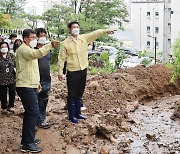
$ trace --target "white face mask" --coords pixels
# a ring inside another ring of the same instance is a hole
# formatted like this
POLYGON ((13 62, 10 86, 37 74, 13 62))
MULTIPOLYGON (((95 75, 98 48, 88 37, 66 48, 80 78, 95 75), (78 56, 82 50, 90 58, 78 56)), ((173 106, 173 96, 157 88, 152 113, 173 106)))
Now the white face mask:
POLYGON ((78 35, 80 33, 80 29, 78 28, 73 28, 71 32, 73 35, 78 35))
POLYGON ((37 46, 37 40, 36 39, 31 41, 30 42, 30 46, 33 48, 37 46))
POLYGON ((46 37, 43 37, 39 38, 37 43, 45 45, 43 44, 46 44, 47 40, 46 42, 46 37))
POLYGON ((8 52, 8 48, 1 48, 0 52, 1 50, 1 53, 7 53, 8 52))
POLYGON ((93 48, 92 44, 91 46, 90 44, 87 49, 89 51, 91 51, 93 48))

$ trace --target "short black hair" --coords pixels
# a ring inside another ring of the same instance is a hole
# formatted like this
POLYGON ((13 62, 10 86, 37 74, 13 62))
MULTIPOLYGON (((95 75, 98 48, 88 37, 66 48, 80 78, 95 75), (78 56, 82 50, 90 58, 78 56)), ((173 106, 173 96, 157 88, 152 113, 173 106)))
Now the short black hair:
POLYGON ((11 33, 9 38, 17 37, 17 34, 12 33, 12 35, 11 33))
POLYGON ((23 32, 22 36, 24 41, 24 37, 25 38, 29 37, 31 33, 36 34, 36 32, 32 29, 24 29, 23 32))
POLYGON ((37 36, 37 38, 40 34, 41 33, 45 33, 46 34, 47 33, 45 29, 43 28, 37 28, 35 29, 37 36))
POLYGON ((6 44, 8 48, 8 52, 9 50, 9 46, 7 42, 3 41, 1 42, 0 43, 0 48, 1 46, 1 45, 6 44))
POLYGON ((69 23, 68 23, 67 27, 70 28, 71 28, 73 24, 78 24, 80 27, 80 25, 77 21, 73 21, 69 23))

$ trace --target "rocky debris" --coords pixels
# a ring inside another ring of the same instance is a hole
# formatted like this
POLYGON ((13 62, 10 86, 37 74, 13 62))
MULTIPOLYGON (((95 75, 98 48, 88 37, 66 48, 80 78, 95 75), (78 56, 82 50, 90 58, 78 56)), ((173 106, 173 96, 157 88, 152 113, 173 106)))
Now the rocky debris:
POLYGON ((99 84, 98 81, 91 81, 87 86, 87 87, 89 90, 100 91, 101 89, 99 84))
POLYGON ((146 134, 146 138, 151 141, 157 141, 156 135, 155 134, 149 135, 151 134, 146 134))
POLYGON ((129 114, 129 112, 134 112, 137 108, 138 110, 139 105, 139 101, 136 101, 132 102, 127 102, 126 110, 129 114))
POLYGON ((175 109, 173 114, 172 114, 170 118, 173 120, 177 120, 176 119, 180 120, 180 100, 179 100, 175 102, 173 106, 174 106, 175 109))
POLYGON ((111 141, 115 141, 115 140, 112 136, 112 132, 115 132, 116 130, 115 128, 109 125, 101 124, 97 125, 93 124, 91 125, 90 126, 89 124, 88 129, 90 133, 90 135, 93 135, 100 136, 111 141))

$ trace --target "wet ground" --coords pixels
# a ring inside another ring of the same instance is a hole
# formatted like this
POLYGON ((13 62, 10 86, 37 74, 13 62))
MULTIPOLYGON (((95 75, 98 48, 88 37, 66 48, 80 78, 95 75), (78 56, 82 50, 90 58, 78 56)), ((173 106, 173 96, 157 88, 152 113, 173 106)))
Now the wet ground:
MULTIPOLYGON (((155 65, 151 67, 138 66, 132 69, 122 69, 115 73, 107 75, 96 75, 94 76, 88 75, 87 84, 83 99, 84 104, 87 109, 81 112, 89 118, 86 120, 80 120, 78 124, 73 124, 68 121, 67 110, 63 110, 66 103, 66 96, 67 92, 66 83, 66 79, 60 82, 57 78, 57 74, 53 74, 52 79, 52 86, 47 111, 47 121, 52 124, 51 128, 46 130, 39 128, 36 134, 36 138, 42 139, 40 146, 44 148, 42 154, 124 154, 122 153, 129 154, 173 154, 180 153, 180 122, 171 120, 170 118, 174 111, 174 108, 176 101, 180 100, 180 79, 175 85, 169 82, 171 77, 172 71, 161 65, 155 65)), ((15 101, 15 113, 7 114, 0 113, 0 154, 20 154, 20 144, 22 128, 22 119, 24 110, 20 101, 15 101)), ((180 119, 180 110, 177 110, 174 115, 180 119)))
POLYGON ((129 140, 131 143, 129 147, 129 153, 134 154, 143 154, 147 153, 154 154, 179 154, 180 152, 180 121, 176 120, 176 121, 170 119, 171 115, 173 114, 174 110, 172 106, 174 102, 178 101, 180 98, 180 96, 172 96, 174 97, 164 98, 156 101, 152 101, 148 103, 145 103, 145 105, 140 105, 138 109, 133 113, 129 113, 129 123, 131 123, 131 131, 127 133, 122 133, 119 137, 119 141, 121 142, 129 140))

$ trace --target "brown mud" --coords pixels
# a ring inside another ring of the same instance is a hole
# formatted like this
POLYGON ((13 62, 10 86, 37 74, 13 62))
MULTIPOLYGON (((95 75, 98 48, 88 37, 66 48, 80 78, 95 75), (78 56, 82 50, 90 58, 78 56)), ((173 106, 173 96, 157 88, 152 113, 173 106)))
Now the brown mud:
MULTIPOLYGON (((134 68, 126 69, 122 69, 117 72, 110 75, 88 75, 87 84, 83 99, 84 105, 87 109, 83 111, 83 114, 87 116, 88 120, 82 120, 77 124, 70 123, 67 116, 67 112, 64 108, 66 101, 66 95, 67 91, 65 78, 61 83, 57 78, 57 74, 53 74, 52 81, 52 87, 47 112, 47 121, 52 124, 51 128, 46 130, 39 128, 35 137, 42 139, 40 146, 44 148, 42 154, 62 154, 66 153, 70 154, 74 153, 91 154, 100 154, 137 153, 180 153, 179 144, 179 107, 178 103, 180 91, 179 79, 175 84, 170 83, 171 74, 172 72, 162 65, 155 65, 150 67, 138 66, 134 68)), ((15 113, 10 113, 6 114, 0 113, 0 153, 8 153, 16 154, 20 153, 20 136, 21 136, 23 109, 20 101, 16 101, 15 106, 15 113)))

